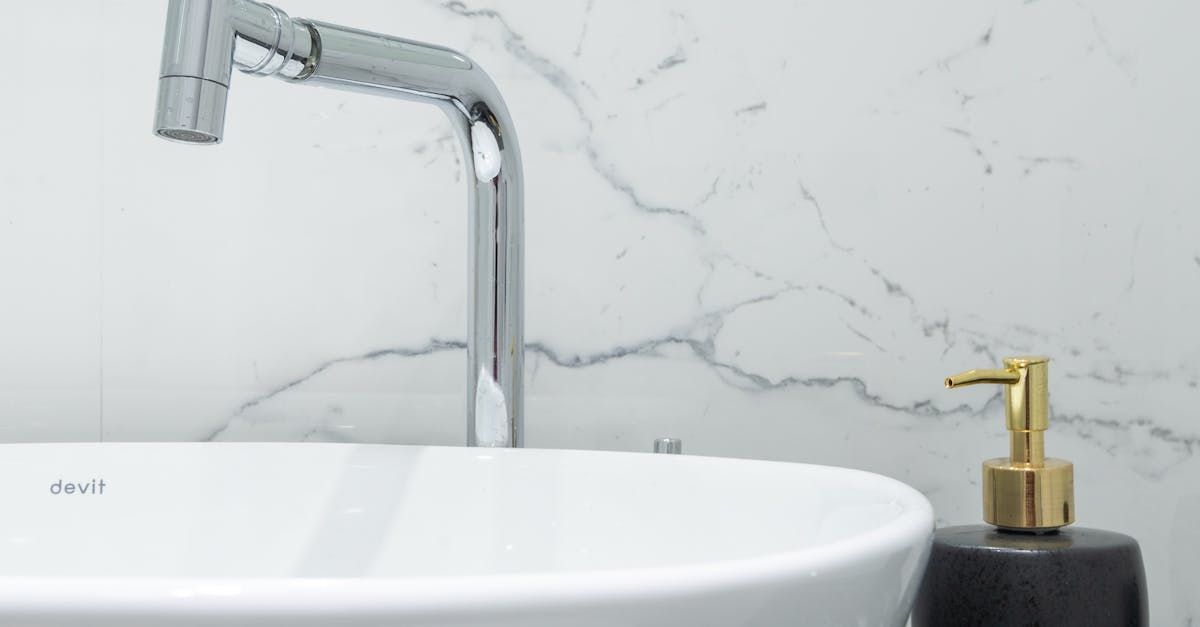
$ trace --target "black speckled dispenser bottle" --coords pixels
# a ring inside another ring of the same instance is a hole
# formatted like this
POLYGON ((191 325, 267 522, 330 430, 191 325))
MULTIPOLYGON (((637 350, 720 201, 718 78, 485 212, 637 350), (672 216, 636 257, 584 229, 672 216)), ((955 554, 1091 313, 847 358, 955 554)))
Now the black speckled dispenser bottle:
POLYGON ((1044 433, 1048 426, 1048 357, 1017 357, 1004 359, 1004 370, 973 370, 945 379, 947 388, 986 382, 1005 385, 1007 424, 1011 438, 1010 457, 985 460, 983 467, 984 525, 942 528, 935 533, 929 562, 912 614, 912 627, 1008 626, 1035 627, 1143 627, 1149 624, 1146 583, 1140 549, 1135 539, 1119 533, 1066 526, 1074 522, 1073 467, 1069 461, 1044 457, 1044 433))

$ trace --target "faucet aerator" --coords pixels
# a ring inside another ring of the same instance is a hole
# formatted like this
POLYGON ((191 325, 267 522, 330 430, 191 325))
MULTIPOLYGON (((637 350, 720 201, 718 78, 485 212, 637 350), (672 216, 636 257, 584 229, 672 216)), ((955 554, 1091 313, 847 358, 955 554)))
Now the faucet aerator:
POLYGON ((155 133, 161 137, 174 141, 197 144, 220 144, 223 132, 228 89, 225 85, 206 79, 189 76, 162 76, 159 82, 158 104, 156 108, 155 133))

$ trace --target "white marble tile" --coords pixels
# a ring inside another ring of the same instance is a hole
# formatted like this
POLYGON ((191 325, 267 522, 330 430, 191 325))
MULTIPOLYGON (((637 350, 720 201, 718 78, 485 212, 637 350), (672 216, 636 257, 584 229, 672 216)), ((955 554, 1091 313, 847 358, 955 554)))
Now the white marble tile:
MULTIPOLYGON (((289 0, 288 12, 459 47, 484 64, 505 94, 521 134, 527 180, 528 441, 531 445, 640 450, 662 435, 683 437, 688 452, 804 461, 866 468, 904 479, 927 493, 947 525, 978 520, 978 462, 1006 450, 997 395, 986 390, 943 391, 943 375, 1028 351, 1052 355, 1053 454, 1076 461, 1080 524, 1129 532, 1144 544, 1156 625, 1200 622, 1195 565, 1200 382, 1200 221, 1193 173, 1200 134, 1195 3, 1090 1, 741 3, 608 1, 328 2, 289 0)), ((150 135, 163 8, 154 3, 73 1, 44 7, 0 5, 0 27, 9 38, 25 36, 17 23, 75 12, 72 43, 102 50, 100 75, 57 74, 82 52, 64 47, 47 67, 18 65, 0 100, 0 283, 7 298, 0 314, 0 439, 298 439, 456 443, 463 433, 465 225, 459 155, 439 112, 419 106, 235 76, 224 145, 186 149, 150 135), (56 105, 87 89, 98 106, 65 112, 56 105)))
POLYGON ((103 111, 77 106, 76 95, 97 92, 103 82, 98 74, 82 74, 69 81, 43 80, 46 67, 72 67, 95 47, 100 36, 86 29, 101 19, 98 5, 81 3, 70 16, 50 5, 9 6, 0 8, 0 36, 12 50, 39 50, 38 63, 7 63, 0 101, 0 441, 93 440, 101 434, 101 352, 102 246, 97 236, 101 223, 98 163, 102 149, 98 128, 103 111), (74 35, 55 46, 42 46, 44 34, 28 27, 29 23, 61 22, 74 35))

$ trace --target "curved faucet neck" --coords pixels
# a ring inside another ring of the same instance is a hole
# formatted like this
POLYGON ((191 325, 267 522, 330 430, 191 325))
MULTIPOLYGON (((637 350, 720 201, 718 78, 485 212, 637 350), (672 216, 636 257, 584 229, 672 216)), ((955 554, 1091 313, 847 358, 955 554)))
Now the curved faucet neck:
POLYGON ((497 88, 487 74, 467 56, 446 48, 330 24, 292 19, 276 8, 250 0, 171 0, 169 5, 155 132, 168 139, 196 143, 218 143, 222 139, 225 106, 232 67, 254 75, 271 75, 297 83, 323 86, 432 103, 446 112, 462 145, 468 177, 469 232, 467 445, 523 446, 523 177, 520 150, 511 118, 497 88))

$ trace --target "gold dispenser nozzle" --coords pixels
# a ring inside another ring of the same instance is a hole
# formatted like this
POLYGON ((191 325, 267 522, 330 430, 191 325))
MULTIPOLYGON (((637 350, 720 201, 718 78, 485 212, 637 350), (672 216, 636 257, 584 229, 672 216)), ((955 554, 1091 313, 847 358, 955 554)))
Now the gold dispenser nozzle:
POLYGON ((1002 528, 1026 530, 1048 530, 1074 523, 1073 467, 1070 461, 1045 457, 1044 433, 1048 426, 1048 357, 1026 357, 1004 358, 1004 369, 970 370, 944 379, 947 388, 986 383, 1005 385, 1006 421, 1010 436, 1010 457, 985 460, 983 464, 983 505, 985 521, 1002 528))

